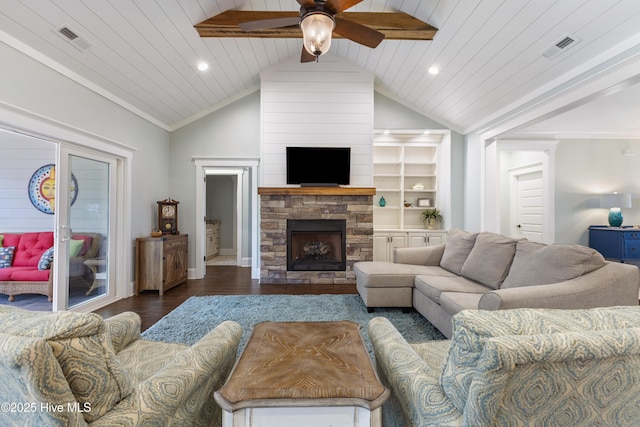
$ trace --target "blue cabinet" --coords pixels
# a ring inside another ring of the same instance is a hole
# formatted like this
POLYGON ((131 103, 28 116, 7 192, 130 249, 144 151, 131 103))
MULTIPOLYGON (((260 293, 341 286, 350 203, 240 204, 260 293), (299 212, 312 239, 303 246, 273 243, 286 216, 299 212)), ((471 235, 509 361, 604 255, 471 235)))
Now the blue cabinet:
POLYGON ((595 249, 602 254, 605 258, 623 262, 630 260, 640 260, 640 229, 632 227, 625 227, 619 228, 604 226, 589 226, 589 246, 595 249))

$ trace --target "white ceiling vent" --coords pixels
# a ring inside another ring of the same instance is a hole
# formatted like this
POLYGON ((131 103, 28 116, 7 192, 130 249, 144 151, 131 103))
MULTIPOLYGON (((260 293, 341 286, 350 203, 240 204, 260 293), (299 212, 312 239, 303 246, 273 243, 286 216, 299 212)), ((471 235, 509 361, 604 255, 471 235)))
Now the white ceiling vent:
POLYGON ((82 52, 89 50, 89 49, 95 45, 86 38, 70 27, 66 25, 58 28, 54 31, 62 38, 82 52))
POLYGON ((575 36, 569 35, 565 35, 562 37, 551 46, 543 51, 542 55, 548 59, 552 59, 581 40, 575 36))

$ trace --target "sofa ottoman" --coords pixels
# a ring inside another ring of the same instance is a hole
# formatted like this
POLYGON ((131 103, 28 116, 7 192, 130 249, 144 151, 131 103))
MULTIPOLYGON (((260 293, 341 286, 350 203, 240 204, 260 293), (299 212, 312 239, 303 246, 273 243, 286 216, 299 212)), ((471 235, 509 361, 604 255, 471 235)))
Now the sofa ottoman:
POLYGON ((433 266, 409 265, 378 261, 357 263, 353 266, 356 277, 356 287, 370 313, 374 307, 398 307, 410 309, 413 305, 413 292, 415 277, 424 274, 433 275, 456 276, 439 267, 433 266))

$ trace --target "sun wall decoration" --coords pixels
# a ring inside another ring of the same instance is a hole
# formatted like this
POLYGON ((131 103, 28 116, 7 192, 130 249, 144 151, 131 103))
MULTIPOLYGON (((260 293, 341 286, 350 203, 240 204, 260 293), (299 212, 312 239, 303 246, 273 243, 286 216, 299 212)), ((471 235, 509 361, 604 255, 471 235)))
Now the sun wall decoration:
MULTIPOLYGON (((30 200, 34 207, 45 214, 54 214, 55 206, 55 187, 56 183, 55 168, 55 164, 49 164, 41 167, 35 171, 30 180, 28 190, 30 200)), ((71 183, 70 194, 71 206, 75 203, 78 193, 78 186, 76 178, 72 172, 71 177, 71 183)))

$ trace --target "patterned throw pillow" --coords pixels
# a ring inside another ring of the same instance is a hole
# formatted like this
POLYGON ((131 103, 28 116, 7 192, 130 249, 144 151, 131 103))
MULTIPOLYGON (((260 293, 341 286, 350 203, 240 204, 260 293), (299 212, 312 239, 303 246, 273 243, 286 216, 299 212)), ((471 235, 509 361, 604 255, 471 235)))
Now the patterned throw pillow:
POLYGON ((53 261, 54 253, 54 247, 50 247, 52 248, 47 249, 42 255, 38 263, 38 270, 47 270, 51 268, 51 265, 53 261))
POLYGON ((12 246, 8 247, 4 247, 0 248, 0 268, 6 268, 11 267, 13 261, 13 257, 15 249, 15 246, 12 246))

